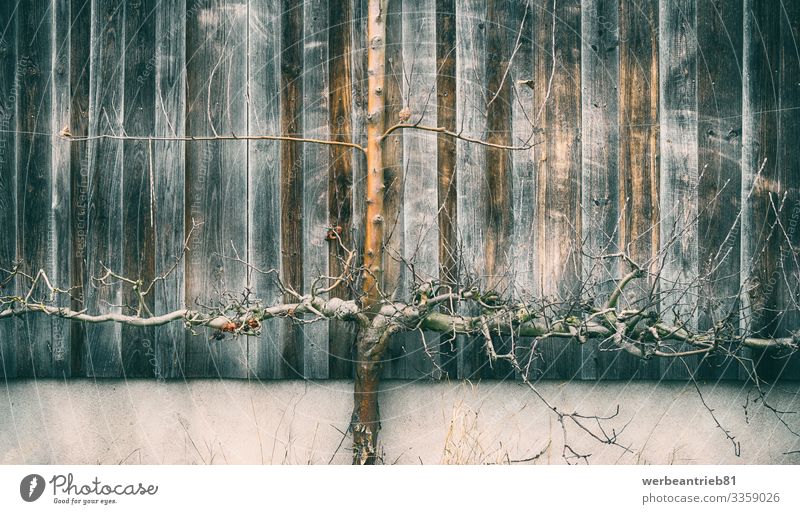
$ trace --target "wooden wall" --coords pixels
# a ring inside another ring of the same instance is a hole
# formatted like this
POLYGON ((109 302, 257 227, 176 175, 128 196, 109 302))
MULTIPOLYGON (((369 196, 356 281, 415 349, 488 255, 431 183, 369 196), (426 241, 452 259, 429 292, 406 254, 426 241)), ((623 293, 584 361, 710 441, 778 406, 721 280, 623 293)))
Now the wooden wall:
MULTIPOLYGON (((702 330, 730 315, 767 336, 800 329, 798 267, 800 240, 800 2, 670 0, 390 0, 387 13, 386 120, 391 125, 409 108, 410 122, 442 127, 501 145, 538 144, 516 152, 474 145, 429 132, 395 132, 385 141, 388 263, 385 288, 399 297, 409 294, 410 272, 393 255, 413 256, 419 277, 467 282, 523 297, 567 297, 589 282, 601 297, 623 270, 615 261, 599 262, 590 255, 626 250, 643 262, 667 248, 658 278, 633 284, 642 293, 658 287, 676 314, 702 330)), ((366 143, 366 0, 139 0, 11 0, 0 6, 0 266, 43 267, 55 282, 77 286, 73 308, 122 310, 133 298, 119 285, 100 288, 91 280, 107 267, 148 280, 170 267, 191 230, 188 259, 158 287, 147 306, 155 312, 215 302, 221 292, 250 290, 268 302, 282 299, 272 277, 249 270, 229 258, 237 255, 262 270, 275 269, 295 288, 309 288, 316 275, 339 272, 342 251, 325 239, 327 226, 341 226, 345 244, 359 246, 363 213, 364 156, 343 147, 269 141, 64 140, 58 134, 168 137, 275 134, 366 143)), ((38 316, 0 321, 0 373, 5 377, 120 377, 343 378, 351 376, 352 326, 339 322, 304 325, 271 321, 261 337, 217 340, 204 331, 189 333, 179 324, 150 329, 74 323, 38 316)), ((385 373, 392 378, 503 378, 513 375, 509 366, 487 364, 480 340, 439 338, 427 332, 394 338, 385 373)), ((689 373, 681 362, 638 361, 595 340, 582 345, 543 341, 539 377, 562 379, 680 379, 689 373)), ((800 359, 749 353, 765 375, 800 379, 800 359)), ((728 361, 706 359, 698 370, 707 379, 742 377, 728 361)))

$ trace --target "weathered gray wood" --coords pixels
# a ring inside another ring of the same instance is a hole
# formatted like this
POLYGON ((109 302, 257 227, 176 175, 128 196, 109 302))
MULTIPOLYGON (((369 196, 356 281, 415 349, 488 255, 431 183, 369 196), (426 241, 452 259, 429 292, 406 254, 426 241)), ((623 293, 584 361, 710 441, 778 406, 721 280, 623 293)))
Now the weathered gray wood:
MULTIPOLYGON (((398 292, 399 298, 411 298, 414 293, 412 284, 438 280, 439 270, 438 252, 439 246, 436 154, 437 150, 437 137, 434 133, 406 130, 402 137, 403 159, 400 172, 403 176, 402 223, 396 230, 403 230, 401 254, 414 264, 415 277, 405 268, 398 292)), ((405 76, 402 84, 404 104, 410 111, 409 122, 430 126, 437 125, 436 64, 436 13, 435 0, 403 0, 402 5, 402 47, 405 76)), ((438 338, 435 333, 425 332, 404 334, 396 338, 400 346, 400 354, 405 378, 419 378, 425 376, 438 376, 437 361, 438 338)))
MULTIPOLYGON (((654 271, 655 265, 649 266, 659 250, 658 210, 659 202, 659 145, 658 110, 659 105, 658 16, 658 0, 635 1, 631 0, 619 0, 619 95, 618 102, 620 131, 619 138, 619 204, 620 212, 619 245, 631 254, 632 258, 650 271, 654 271)), ((658 361, 644 361, 609 347, 607 352, 616 358, 600 377, 612 379, 631 378, 655 378, 659 376, 658 361)), ((622 305, 631 306, 638 298, 647 303, 653 280, 640 279, 631 283, 621 301, 622 305)))
MULTIPOLYGON (((234 256, 234 248, 239 257, 247 255, 247 143, 243 141, 212 141, 200 143, 190 143, 187 148, 187 231, 192 219, 203 224, 194 234, 190 243, 191 249, 186 270, 186 290, 187 302, 191 307, 197 303, 213 306, 225 292, 241 297, 246 283, 246 267, 229 259, 234 256)), ((240 1, 220 0, 202 3, 187 20, 187 132, 192 135, 245 134, 247 129, 246 95, 247 57, 247 4, 240 1)), ((186 375, 193 376, 247 377, 248 373, 247 338, 210 339, 210 334, 203 330, 198 336, 188 335, 186 343, 186 375)), ((193 9, 194 1, 187 8, 193 9)))
MULTIPOLYGON (((399 289, 404 280, 405 270, 398 257, 403 254, 405 233, 403 229, 405 212, 403 208, 404 189, 403 156, 404 147, 402 131, 396 131, 384 140, 383 147, 384 182, 386 186, 384 208, 386 215, 384 243, 388 258, 384 259, 383 287, 386 295, 392 298, 403 291, 399 289)), ((399 114, 404 106, 403 90, 406 70, 403 49, 403 20, 402 1, 388 3, 386 17, 386 39, 385 62, 386 77, 384 85, 385 93, 384 116, 386 128, 400 122, 399 114)), ((388 379, 405 377, 405 367, 403 343, 405 338, 401 335, 391 339, 385 360, 383 376, 388 379)))
MULTIPOLYGON (((10 270, 17 257, 16 252, 17 223, 16 178, 16 129, 17 117, 16 108, 17 98, 20 93, 17 53, 17 17, 16 4, 9 2, 0 3, 0 68, 0 154, 0 223, 4 228, 0 233, 0 268, 10 270)), ((17 373, 16 352, 17 348, 16 319, 0 320, 0 373, 3 378, 14 378, 17 373)), ((9 283, 0 290, 0 295, 8 295, 17 293, 15 283, 9 283)))
MULTIPOLYGON (((154 214, 156 207, 154 161, 161 156, 152 155, 154 148, 150 141, 123 141, 123 203, 125 239, 122 246, 123 260, 122 274, 149 283, 155 276, 154 230, 155 226, 154 214)), ((139 136, 153 134, 156 113, 155 96, 155 38, 156 18, 152 15, 157 2, 153 0, 144 1, 127 4, 125 8, 124 83, 124 129, 127 134, 139 136)), ((156 361, 153 345, 156 331, 149 327, 133 327, 123 326, 121 330, 123 370, 126 377, 154 377, 156 361)), ((123 301, 129 313, 135 313, 139 302, 137 291, 126 287, 123 292, 123 301)), ((147 307, 152 312, 154 308, 153 298, 149 296, 146 300, 147 307)))
MULTIPOLYGON (((771 204, 779 205, 783 192, 779 174, 778 150, 779 144, 779 90, 780 34, 780 11, 760 2, 746 0, 744 4, 742 156, 742 230, 741 277, 743 288, 743 307, 742 330, 768 337, 778 332, 780 301, 775 289, 781 277, 779 257, 781 239, 776 233, 776 216, 771 204)), ((746 351, 744 356, 755 361, 760 372, 769 371, 770 356, 764 352, 746 351)), ((739 376, 746 379, 749 373, 743 369, 739 376)))
MULTIPOLYGON (((486 3, 479 0, 469 0, 456 4, 456 72, 457 100, 456 129, 469 137, 486 139, 486 105, 487 101, 485 60, 486 44, 486 3)), ((485 269, 484 240, 487 234, 485 223, 487 210, 484 189, 486 158, 486 148, 459 140, 456 152, 458 232, 460 240, 459 251, 459 267, 462 273, 456 287, 464 287, 476 280, 482 287, 486 285, 485 269)), ((473 377, 487 361, 483 349, 483 339, 475 337, 458 337, 458 350, 459 378, 473 377)))
MULTIPOLYGON (((700 303, 698 328, 706 330, 721 322, 727 322, 736 329, 738 321, 741 218, 742 96, 742 2, 717 3, 710 0, 700 0, 697 4, 697 20, 698 168, 700 175, 698 183, 699 207, 698 234, 699 272, 705 279, 699 283, 700 303)), ((738 366, 733 359, 706 358, 700 374, 705 378, 736 379, 738 366)))
MULTIPOLYGON (((117 272, 123 269, 123 252, 124 228, 122 171, 123 157, 121 141, 108 139, 93 139, 88 144, 88 183, 85 292, 86 296, 85 308, 95 312, 121 312, 122 296, 120 284, 102 286, 92 279, 104 276, 104 266, 117 272)), ((89 120, 88 135, 92 137, 108 134, 123 134, 124 6, 98 3, 92 13, 89 120)), ((103 377, 119 377, 122 373, 121 350, 121 327, 113 324, 87 326, 86 372, 88 376, 103 377)))
MULTIPOLYGON (((72 253, 71 214, 71 179, 70 142, 62 138, 52 138, 52 172, 53 188, 51 201, 53 216, 52 220, 54 272, 55 279, 61 284, 72 284, 72 261, 69 257, 72 253)), ((51 39, 53 64, 52 69, 52 130, 57 131, 69 126, 70 120, 70 108, 72 92, 70 85, 70 42, 68 37, 70 24, 70 0, 57 0, 51 4, 52 19, 51 24, 52 35, 51 39)), ((52 329, 53 377, 67 377, 72 375, 73 347, 70 322, 63 320, 53 320, 52 329)), ((59 306, 70 307, 71 301, 69 295, 61 295, 57 300, 59 306)))
MULTIPOLYGON (((782 186, 787 199, 782 215, 782 224, 786 232, 781 239, 781 264, 784 269, 784 279, 780 281, 777 290, 784 311, 779 328, 780 335, 785 336, 800 329, 800 256, 797 251, 800 246, 800 151, 796 145, 800 139, 800 117, 797 112, 800 107, 800 49, 797 44, 800 40, 800 5, 796 2, 786 2, 781 8, 780 32, 781 36, 781 71, 779 84, 780 98, 780 107, 779 118, 780 134, 778 159, 782 186)), ((800 380, 800 356, 796 353, 789 358, 779 359, 772 362, 777 369, 775 375, 787 380, 800 380)))
MULTIPOLYGON (((683 0, 675 1, 659 0, 659 98, 661 166, 660 179, 660 236, 661 250, 665 255, 664 264, 660 274, 661 315, 672 324, 678 319, 689 328, 696 329, 698 314, 698 235, 697 231, 698 203, 698 172, 697 81, 696 0, 683 0)), ((684 379, 697 367, 698 357, 694 356, 678 359, 667 359, 660 363, 662 379, 684 379)), ((685 350, 689 347, 677 345, 671 351, 685 350)))
MULTIPOLYGON (((535 53, 534 66, 535 110, 534 121, 541 130, 542 144, 537 147, 535 156, 537 181, 536 191, 537 219, 535 256, 536 262, 535 291, 540 297, 568 301, 578 293, 581 263, 580 246, 581 182, 581 108, 580 3, 574 0, 552 1, 534 2, 535 45, 542 50, 535 53)), ((545 342, 541 347, 545 377, 572 378, 579 370, 581 362, 581 349, 572 345, 568 346, 558 343, 545 342)))
MULTIPOLYGON (((306 0, 303 4, 304 11, 303 60, 303 93, 302 120, 304 137, 325 140, 330 139, 329 120, 328 30, 328 0, 306 0)), ((329 242, 326 238, 328 228, 331 224, 329 217, 329 150, 316 145, 305 144, 302 149, 304 166, 303 195, 303 284, 310 289, 317 279, 329 273, 329 242)), ((318 322, 303 326, 304 377, 312 379, 328 378, 329 322, 318 322)))
MULTIPOLYGON (((48 134, 52 127, 53 96, 51 78, 53 61, 52 56, 52 16, 42 16, 47 10, 47 2, 26 1, 18 4, 19 9, 17 43, 20 93, 17 97, 17 119, 16 128, 18 132, 16 172, 17 204, 17 254, 25 271, 33 275, 41 268, 50 275, 55 273, 53 210, 52 211, 53 177, 52 144, 50 137, 37 134, 48 134)), ((52 320, 43 316, 32 316, 20 322, 17 337, 17 372, 23 376, 52 376, 55 351, 52 320)), ((49 291, 44 286, 35 288, 35 296, 47 298, 49 291)), ((63 361, 66 355, 60 347, 59 358, 63 361)))
MULTIPOLYGON (((153 71, 155 75, 154 136, 181 137, 185 135, 186 91, 186 4, 185 0, 178 0, 174 2, 157 2, 153 15, 155 19, 155 53, 153 71)), ((155 272, 160 275, 166 273, 181 255, 185 239, 185 143, 178 141, 153 142, 154 232, 155 272)), ((173 378, 182 376, 185 363, 185 327, 176 324, 155 328, 154 354, 156 378, 173 378)), ((155 313, 169 312, 185 306, 185 258, 165 280, 155 288, 153 301, 155 313)))
MULTIPOLYGON (((84 137, 88 136, 90 92, 91 4, 79 0, 70 0, 70 27, 68 43, 64 38, 69 47, 69 69, 70 94, 69 131, 74 137, 84 137)), ((87 291, 86 269, 86 256, 89 184, 88 141, 70 141, 70 154, 71 258, 71 271, 70 284, 74 287, 72 308, 77 311, 83 309, 87 291)), ((84 324, 72 321, 70 334, 71 338, 71 371, 73 376, 85 375, 88 349, 84 324)))
MULTIPOLYGON (((619 178, 618 155, 619 150, 618 101, 617 85, 619 80, 619 26, 617 1, 584 0, 581 20, 582 146, 581 216, 584 257, 582 261, 582 279, 588 283, 597 303, 605 302, 615 287, 613 280, 618 278, 621 271, 618 259, 597 260, 598 256, 619 252, 619 178)), ((588 341, 582 349, 581 379, 596 379, 607 364, 608 352, 600 352, 599 341, 588 341)))
MULTIPOLYGON (((280 119, 280 29, 280 3, 276 0, 250 1, 249 28, 249 82, 248 127, 251 134, 279 134, 281 130, 280 119)), ((268 141, 249 141, 248 146, 248 177, 249 261, 260 270, 281 270, 281 192, 280 143, 268 141)), ((251 376, 259 378, 281 378, 285 323, 275 321, 264 327, 263 336, 249 340, 248 349, 251 376)), ((281 300, 281 293, 275 282, 275 276, 252 272, 248 278, 248 283, 264 302, 275 303, 281 300)))

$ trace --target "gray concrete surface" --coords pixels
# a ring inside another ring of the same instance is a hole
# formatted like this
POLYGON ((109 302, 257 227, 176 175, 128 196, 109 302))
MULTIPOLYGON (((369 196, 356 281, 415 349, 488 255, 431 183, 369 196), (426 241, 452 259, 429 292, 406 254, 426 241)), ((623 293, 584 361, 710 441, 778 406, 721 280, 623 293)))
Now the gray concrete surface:
MULTIPOLYGON (((22 380, 6 383, 0 403, 0 463, 48 464, 143 463, 187 464, 260 463, 347 463, 349 438, 342 438, 350 416, 352 383, 344 381, 308 382, 291 381, 263 382, 205 380, 162 382, 143 380, 22 380)), ((619 432, 619 441, 631 447, 629 452, 590 440, 569 420, 566 425, 570 446, 580 453, 591 453, 590 463, 697 464, 800 464, 800 440, 760 403, 747 399, 748 389, 737 383, 702 386, 704 397, 719 421, 742 446, 739 458, 691 385, 641 382, 570 383, 550 382, 539 385, 544 396, 564 410, 607 415, 620 406, 619 415, 607 425, 619 432)), ((477 384, 463 383, 387 382, 381 400, 383 420, 382 441, 386 463, 488 463, 518 461, 542 454, 530 464, 562 463, 563 435, 558 421, 523 384, 488 382, 477 384)), ((769 402, 780 410, 800 411, 800 383, 784 383, 770 391, 769 402)), ((796 431, 800 431, 800 414, 786 414, 783 419, 796 431)))

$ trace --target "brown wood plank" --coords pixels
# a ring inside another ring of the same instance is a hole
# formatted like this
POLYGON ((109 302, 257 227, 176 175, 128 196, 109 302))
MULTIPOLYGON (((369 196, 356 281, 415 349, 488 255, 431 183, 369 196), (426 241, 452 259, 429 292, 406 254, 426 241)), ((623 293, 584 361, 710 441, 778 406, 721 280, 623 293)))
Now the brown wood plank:
MULTIPOLYGON (((187 143, 186 231, 190 229, 192 219, 203 224, 194 234, 189 244, 192 249, 186 268, 186 290, 187 304, 217 305, 224 293, 241 296, 246 284, 246 267, 222 256, 234 256, 233 245, 240 257, 247 254, 247 143, 243 141, 210 141, 187 143)), ((187 20, 187 132, 192 135, 245 134, 247 129, 246 97, 247 51, 247 4, 239 1, 217 1, 201 3, 198 9, 194 1, 187 7, 193 13, 187 20)), ((247 338, 212 338, 208 331, 202 330, 196 335, 186 335, 186 376, 248 377, 247 338)))
MULTIPOLYGON (((329 119, 328 30, 328 0, 306 0, 303 4, 303 84, 302 123, 304 136, 308 138, 330 140, 329 119)), ((326 238, 331 221, 329 217, 329 175, 330 151, 317 145, 307 144, 302 147, 303 157, 303 251, 302 258, 303 282, 308 292, 317 279, 329 273, 329 243, 326 238)), ((303 335, 303 377, 311 379, 328 378, 329 323, 325 320, 314 323, 301 326, 303 335)))
MULTIPOLYGON (((659 94, 658 27, 658 0, 637 1, 620 0, 619 21, 619 144, 619 206, 620 212, 619 245, 629 250, 632 258, 644 267, 657 256, 659 248, 658 210, 659 204, 659 140, 658 117, 659 94)), ((604 349, 616 360, 602 371, 598 370, 599 377, 610 379, 637 378, 655 378, 660 376, 657 361, 646 362, 626 354, 620 350, 609 347, 604 349)), ((642 280, 630 284, 620 304, 626 306, 647 303, 653 280, 642 280)))
MULTIPOLYGON (((329 90, 329 133, 333 140, 347 142, 354 140, 354 109, 353 92, 355 84, 354 53, 354 35, 363 33, 354 29, 358 21, 355 17, 357 7, 352 0, 342 2, 328 2, 329 29, 327 33, 328 41, 330 85, 329 90)), ((328 176, 329 206, 328 214, 331 226, 339 232, 344 248, 355 249, 354 204, 353 192, 354 169, 363 157, 361 153, 338 146, 331 146, 329 155, 330 169, 328 176)), ((352 348, 355 332, 351 323, 332 321, 329 328, 328 366, 330 379, 348 377, 352 366, 352 348)), ((339 276, 344 270, 344 261, 348 255, 336 241, 327 241, 330 276, 339 276)), ((348 286, 343 284, 333 290, 331 296, 349 299, 352 295, 348 286)))
MULTIPOLYGON (((457 254, 458 236, 456 153, 456 143, 454 139, 439 133, 437 143, 439 254, 440 269, 438 278, 443 285, 453 287, 457 281, 458 269, 458 258, 457 254)), ((456 72, 456 23, 455 0, 436 0, 436 63, 437 125, 452 131, 456 131, 456 101, 457 95, 456 72)), ((447 336, 440 341, 439 353, 440 367, 444 378, 457 378, 458 365, 455 341, 451 341, 447 336)))
MULTIPOLYGON (((0 128, 0 225, 4 227, 0 234, 0 268, 10 271, 17 258, 17 224, 16 151, 17 137, 16 133, 17 115, 16 110, 17 98, 20 92, 17 52, 17 15, 15 3, 3 2, 0 6, 0 62, 0 128)), ((2 319, 0 323, 0 375, 4 378, 14 378, 17 374, 17 319, 2 319)), ((17 295, 16 283, 8 283, 0 291, 1 296, 17 295)), ((0 276, 7 276, 4 272, 0 276)))
MULTIPOLYGON (((702 330, 710 329, 718 323, 728 323, 733 331, 738 328, 740 247, 741 225, 742 87, 742 4, 738 2, 717 3, 711 0, 699 0, 697 4, 697 44, 698 56, 697 69, 699 204, 698 234, 699 272, 704 279, 700 282, 700 304, 698 328, 702 330)), ((714 357, 705 359, 700 377, 734 379, 738 377, 737 365, 733 359, 714 357)))
MULTIPOLYGON (((581 80, 582 84, 582 202, 581 207, 583 248, 582 279, 588 286, 586 294, 593 296, 598 307, 607 301, 621 272, 619 261, 614 259, 598 259, 601 255, 619 252, 619 151, 620 147, 618 118, 619 114, 617 86, 619 82, 619 32, 618 3, 599 0, 584 0, 581 22, 582 52, 581 80)), ((582 349, 581 379, 595 379, 616 362, 619 352, 601 352, 598 346, 603 341, 591 340, 582 349)))
MULTIPOLYGON (((699 304, 697 300, 698 290, 698 166, 697 82, 696 0, 680 0, 662 4, 659 19, 659 96, 661 168, 660 173, 660 240, 664 261, 659 278, 661 317, 671 323, 682 323, 692 330, 697 328, 699 304)), ((686 379, 694 372, 700 360, 696 355, 677 359, 662 359, 660 363, 662 379, 686 379)), ((690 349, 689 345, 674 345, 664 351, 682 351, 690 349)))
MULTIPOLYGON (((122 312, 122 288, 118 283, 107 286, 100 285, 92 279, 104 276, 104 266, 117 272, 123 269, 123 252, 124 228, 122 171, 123 157, 121 141, 101 138, 88 141, 88 182, 85 290, 86 297, 85 306, 90 312, 122 312)), ((93 137, 102 135, 123 133, 124 25, 124 6, 101 3, 92 12, 91 33, 90 92, 88 136, 93 137)), ((121 350, 121 326, 114 324, 95 324, 86 326, 87 346, 85 367, 87 375, 97 377, 119 377, 122 373, 121 350)))
MULTIPOLYGON (((283 280, 297 290, 303 290, 303 190, 304 166, 302 144, 294 142, 282 142, 280 154, 281 184, 281 245, 283 280)), ((301 109, 303 94, 302 88, 303 54, 303 5, 289 0, 283 0, 281 6, 281 99, 281 134, 301 137, 303 132, 301 109)), ((281 346, 282 366, 281 375, 285 377, 301 377, 304 370, 304 357, 302 333, 298 325, 287 323, 284 342, 281 346)), ((293 300, 287 295, 284 299, 288 301, 293 300)))
MULTIPOLYGON (((535 113, 534 123, 541 131, 542 144, 537 146, 535 156, 537 178, 536 195, 537 208, 536 273, 535 291, 540 297, 569 302, 579 291, 581 259, 580 251, 581 207, 580 185, 581 179, 581 109, 580 2, 574 0, 555 2, 545 0, 534 4, 535 45, 542 50, 535 53, 534 65, 535 113)), ((546 341, 541 346, 543 376, 549 378, 573 378, 579 372, 581 361, 581 349, 573 344, 546 341)))
MULTIPOLYGON (((146 141, 123 141, 123 206, 125 229, 125 238, 123 244, 123 275, 148 283, 155 277, 155 227, 154 212, 156 208, 154 162, 161 159, 161 155, 154 155, 153 143, 146 141)), ((153 0, 145 0, 126 5, 125 13, 124 78, 124 129, 129 135, 146 136, 153 134, 156 110, 155 97, 155 40, 156 19, 153 13, 157 3, 153 0)), ((121 344, 123 372, 126 377, 154 377, 156 362, 153 345, 155 334, 154 328, 122 326, 121 331, 121 344)), ((138 292, 126 287, 123 292, 123 301, 128 314, 136 314, 139 307, 138 292)), ((146 299, 146 308, 154 312, 153 296, 146 299)))
MULTIPOLYGON (((184 72, 186 60, 186 0, 178 0, 174 2, 157 2, 153 15, 155 19, 155 54, 152 72, 155 76, 154 136, 180 137, 185 135, 186 91, 186 76, 184 72)), ((161 276, 170 269, 181 254, 185 240, 184 223, 185 217, 185 143, 177 141, 153 142, 154 224, 154 270, 161 276)), ((153 352, 156 378, 174 378, 183 376, 185 361, 185 328, 178 323, 155 328, 153 352)), ((185 258, 164 281, 158 284, 153 294, 154 311, 158 313, 170 312, 185 306, 185 258)))
MULTIPOLYGON (((279 134, 281 130, 280 117, 280 31, 272 28, 280 26, 280 3, 276 0, 250 1, 249 26, 249 83, 248 126, 251 134, 279 134)), ((248 157, 249 261, 260 270, 281 270, 281 188, 280 143, 269 141, 249 141, 248 146, 248 157)), ((271 320, 264 326, 262 336, 249 340, 248 351, 251 377, 269 379, 283 377, 283 346, 285 342, 285 321, 271 320)), ((258 297, 268 304, 275 304, 282 300, 282 294, 275 282, 275 276, 252 272, 247 281, 258 297)))

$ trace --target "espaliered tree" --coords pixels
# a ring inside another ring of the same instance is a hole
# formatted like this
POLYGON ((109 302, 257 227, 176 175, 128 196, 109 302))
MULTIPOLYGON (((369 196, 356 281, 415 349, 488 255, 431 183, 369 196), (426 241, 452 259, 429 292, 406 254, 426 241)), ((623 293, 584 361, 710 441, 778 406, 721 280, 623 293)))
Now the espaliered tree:
MULTIPOLYGON (((714 265, 706 274, 671 283, 658 280, 671 248, 680 241, 681 233, 678 227, 660 251, 645 262, 638 262, 626 251, 582 256, 594 266, 625 270, 621 277, 611 279, 612 288, 587 277, 571 296, 536 298, 518 294, 512 287, 500 292, 493 291, 462 267, 459 282, 421 280, 413 271, 413 260, 400 255, 399 260, 412 271, 408 297, 397 300, 384 292, 383 272, 387 251, 385 242, 384 173, 382 146, 388 135, 398 130, 419 130, 507 151, 528 150, 532 144, 516 146, 498 144, 441 127, 424 125, 404 113, 399 123, 386 128, 384 116, 386 21, 386 0, 368 0, 368 102, 366 147, 352 142, 315 140, 283 135, 220 135, 212 137, 167 137, 103 135, 79 138, 61 134, 71 141, 106 138, 149 141, 168 140, 187 141, 237 139, 281 140, 355 148, 366 160, 366 210, 362 256, 346 246, 333 226, 327 237, 340 246, 343 256, 340 275, 319 277, 306 291, 298 291, 286 284, 275 270, 260 270, 237 256, 228 257, 254 272, 272 275, 288 302, 268 305, 254 293, 224 293, 217 306, 151 313, 146 300, 182 264, 192 237, 191 229, 172 266, 152 279, 126 276, 110 268, 91 280, 96 288, 121 284, 130 289, 134 302, 126 312, 91 312, 62 307, 73 289, 52 283, 44 270, 32 271, 19 262, 1 270, 0 283, 0 319, 18 316, 46 315, 90 323, 117 323, 135 326, 154 326, 182 322, 188 330, 211 329, 215 334, 245 337, 260 334, 265 324, 276 318, 287 318, 303 324, 337 319, 356 325, 354 399, 351 425, 354 464, 373 464, 380 460, 378 440, 380 421, 378 398, 382 365, 391 339, 396 333, 426 330, 442 334, 446 345, 461 336, 480 337, 488 361, 506 361, 559 422, 564 434, 562 456, 567 462, 589 458, 567 442, 567 429, 576 430, 601 443, 628 449, 619 439, 620 431, 608 427, 619 410, 606 416, 565 411, 541 394, 535 384, 537 347, 544 339, 582 345, 591 339, 641 359, 724 356, 741 365, 767 404, 754 363, 741 351, 746 348, 788 354, 798 350, 800 334, 780 338, 760 336, 746 327, 737 305, 708 330, 699 330, 689 320, 681 318, 681 304, 686 296, 696 294, 699 284, 713 279, 714 265), (346 289, 354 292, 350 297, 336 298, 331 292, 346 289), (503 352, 495 350, 498 339, 506 342, 503 352)), ((717 422, 718 426, 738 453, 738 441, 717 422)), ((789 236, 774 224, 770 228, 777 238, 789 236)), ((747 276, 738 294, 743 295, 753 281, 747 276)), ((780 410, 769 408, 787 429, 780 410)))

